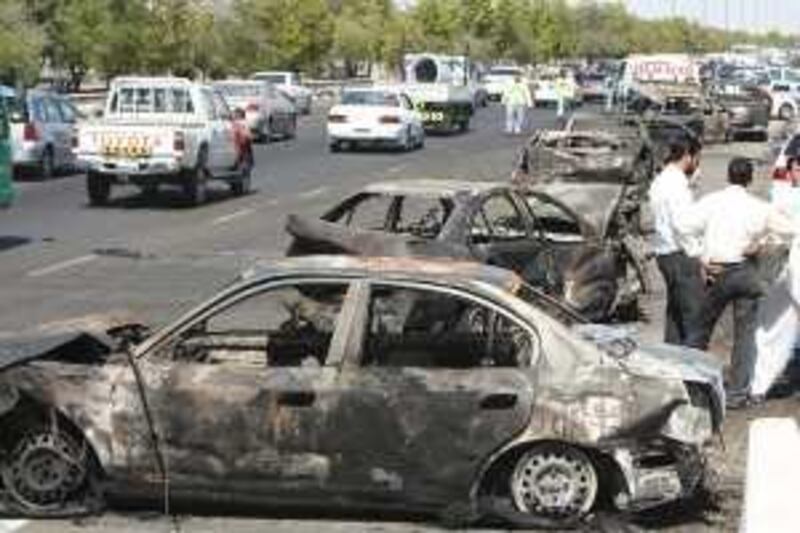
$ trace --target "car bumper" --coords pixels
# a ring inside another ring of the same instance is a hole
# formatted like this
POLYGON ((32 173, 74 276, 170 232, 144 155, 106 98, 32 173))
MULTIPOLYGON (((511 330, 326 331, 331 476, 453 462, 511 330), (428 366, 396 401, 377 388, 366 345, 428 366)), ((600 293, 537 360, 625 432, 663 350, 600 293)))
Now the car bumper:
POLYGON ((138 176, 149 177, 180 175, 184 169, 180 161, 174 158, 166 157, 158 157, 142 159, 112 159, 96 156, 81 156, 78 161, 87 171, 101 173, 107 176, 113 177, 115 182, 122 183, 132 182, 138 176))
POLYGON ((643 448, 617 448, 612 455, 622 474, 624 489, 615 496, 615 505, 623 511, 638 512, 692 497, 701 485, 705 475, 706 465, 705 455, 698 447, 682 445, 674 442, 664 441, 655 446, 643 448))
POLYGON ((402 125, 394 126, 366 126, 362 127, 356 126, 351 127, 329 126, 328 131, 328 137, 331 142, 342 141, 390 142, 393 143, 399 143, 402 141, 406 126, 402 125))
POLYGON ((22 143, 13 143, 12 148, 12 165, 16 167, 25 167, 38 165, 42 159, 44 150, 44 146, 38 143, 24 142, 22 143))

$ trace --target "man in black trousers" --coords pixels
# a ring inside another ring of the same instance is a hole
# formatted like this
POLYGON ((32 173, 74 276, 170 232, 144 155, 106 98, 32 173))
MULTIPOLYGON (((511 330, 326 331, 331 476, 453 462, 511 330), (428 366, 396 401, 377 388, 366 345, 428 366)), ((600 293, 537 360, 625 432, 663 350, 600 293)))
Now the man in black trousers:
POLYGON ((791 237, 794 233, 793 221, 769 203, 751 194, 746 190, 753 178, 753 166, 749 159, 734 158, 728 166, 728 187, 704 197, 693 206, 688 214, 679 220, 679 231, 700 236, 702 241, 702 259, 707 277, 708 290, 701 311, 702 338, 701 348, 707 347, 717 321, 729 304, 733 303, 734 325, 734 341, 727 395, 730 407, 740 407, 748 404, 756 356, 755 336, 759 304, 764 292, 757 270, 756 258, 760 245, 767 236, 791 237))
POLYGON ((694 194, 691 188, 691 180, 698 170, 701 146, 697 139, 687 134, 672 140, 665 168, 654 180, 649 191, 649 198, 655 224, 655 234, 653 245, 659 269, 664 279, 667 292, 667 305, 665 323, 665 342, 675 344, 697 347, 702 346, 702 331, 700 327, 700 316, 705 288, 699 259, 700 247, 699 238, 680 232, 680 220, 694 205, 694 194))

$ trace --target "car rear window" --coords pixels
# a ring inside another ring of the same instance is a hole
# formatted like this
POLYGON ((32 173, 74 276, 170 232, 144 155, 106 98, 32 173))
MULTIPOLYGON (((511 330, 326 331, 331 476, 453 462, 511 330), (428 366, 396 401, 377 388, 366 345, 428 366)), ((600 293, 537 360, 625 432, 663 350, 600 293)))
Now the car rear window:
POLYGON ((488 73, 488 75, 495 76, 514 76, 521 75, 521 71, 516 69, 491 69, 488 73))
POLYGON ((240 97, 257 97, 263 92, 264 86, 259 83, 254 83, 252 84, 215 84, 214 87, 226 97, 231 97, 235 98, 240 97))
POLYGON ((8 114, 10 123, 22 123, 28 121, 28 111, 27 106, 24 101, 12 96, 13 97, 5 97, 4 101, 8 114))
POLYGON ((184 88, 162 87, 149 87, 137 86, 127 87, 123 86, 116 89, 111 100, 110 112, 114 114, 137 114, 146 113, 150 114, 171 113, 194 113, 194 107, 188 90, 184 88))
POLYGON ((381 106, 399 107, 400 103, 398 96, 394 93, 375 91, 348 91, 343 93, 341 103, 345 105, 381 106))
POLYGON ((275 84, 283 84, 287 82, 285 75, 281 74, 262 74, 254 76, 254 79, 268 81, 275 84))

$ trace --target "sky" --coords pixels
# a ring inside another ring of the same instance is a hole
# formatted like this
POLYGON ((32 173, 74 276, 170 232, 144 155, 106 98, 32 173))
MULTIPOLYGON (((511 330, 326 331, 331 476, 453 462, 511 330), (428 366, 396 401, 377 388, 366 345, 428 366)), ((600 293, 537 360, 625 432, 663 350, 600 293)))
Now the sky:
POLYGON ((624 0, 629 10, 643 17, 661 17, 675 14, 713 26, 726 27, 726 10, 728 26, 733 29, 745 29, 756 32, 764 32, 774 29, 787 33, 800 34, 800 0, 624 0))

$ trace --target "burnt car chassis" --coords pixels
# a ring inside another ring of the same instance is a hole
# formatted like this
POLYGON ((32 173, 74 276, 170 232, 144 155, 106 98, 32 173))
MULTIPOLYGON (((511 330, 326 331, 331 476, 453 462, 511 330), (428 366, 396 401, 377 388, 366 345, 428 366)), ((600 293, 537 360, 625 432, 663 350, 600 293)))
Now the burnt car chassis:
POLYGON ((510 272, 473 263, 390 258, 308 257, 261 266, 225 290, 152 335, 137 325, 107 331, 125 342, 117 349, 83 332, 54 332, 0 341, 0 509, 5 515, 50 516, 90 512, 99 509, 106 494, 147 495, 163 500, 250 502, 262 506, 302 506, 435 512, 471 521, 487 515, 538 528, 577 526, 592 510, 607 505, 634 512, 691 496, 703 478, 703 455, 725 417, 721 370, 702 353, 678 347, 638 345, 609 327, 577 323, 572 313, 510 272))
POLYGON ((627 188, 623 185, 598 183, 589 185, 556 183, 529 188, 513 186, 509 183, 418 179, 374 183, 339 203, 317 220, 290 214, 286 230, 294 237, 286 255, 340 254, 374 256, 447 257, 470 260, 509 269, 521 275, 526 281, 559 298, 595 323, 635 317, 638 312, 638 297, 648 290, 646 264, 641 249, 630 236, 620 209, 626 205, 627 188))

